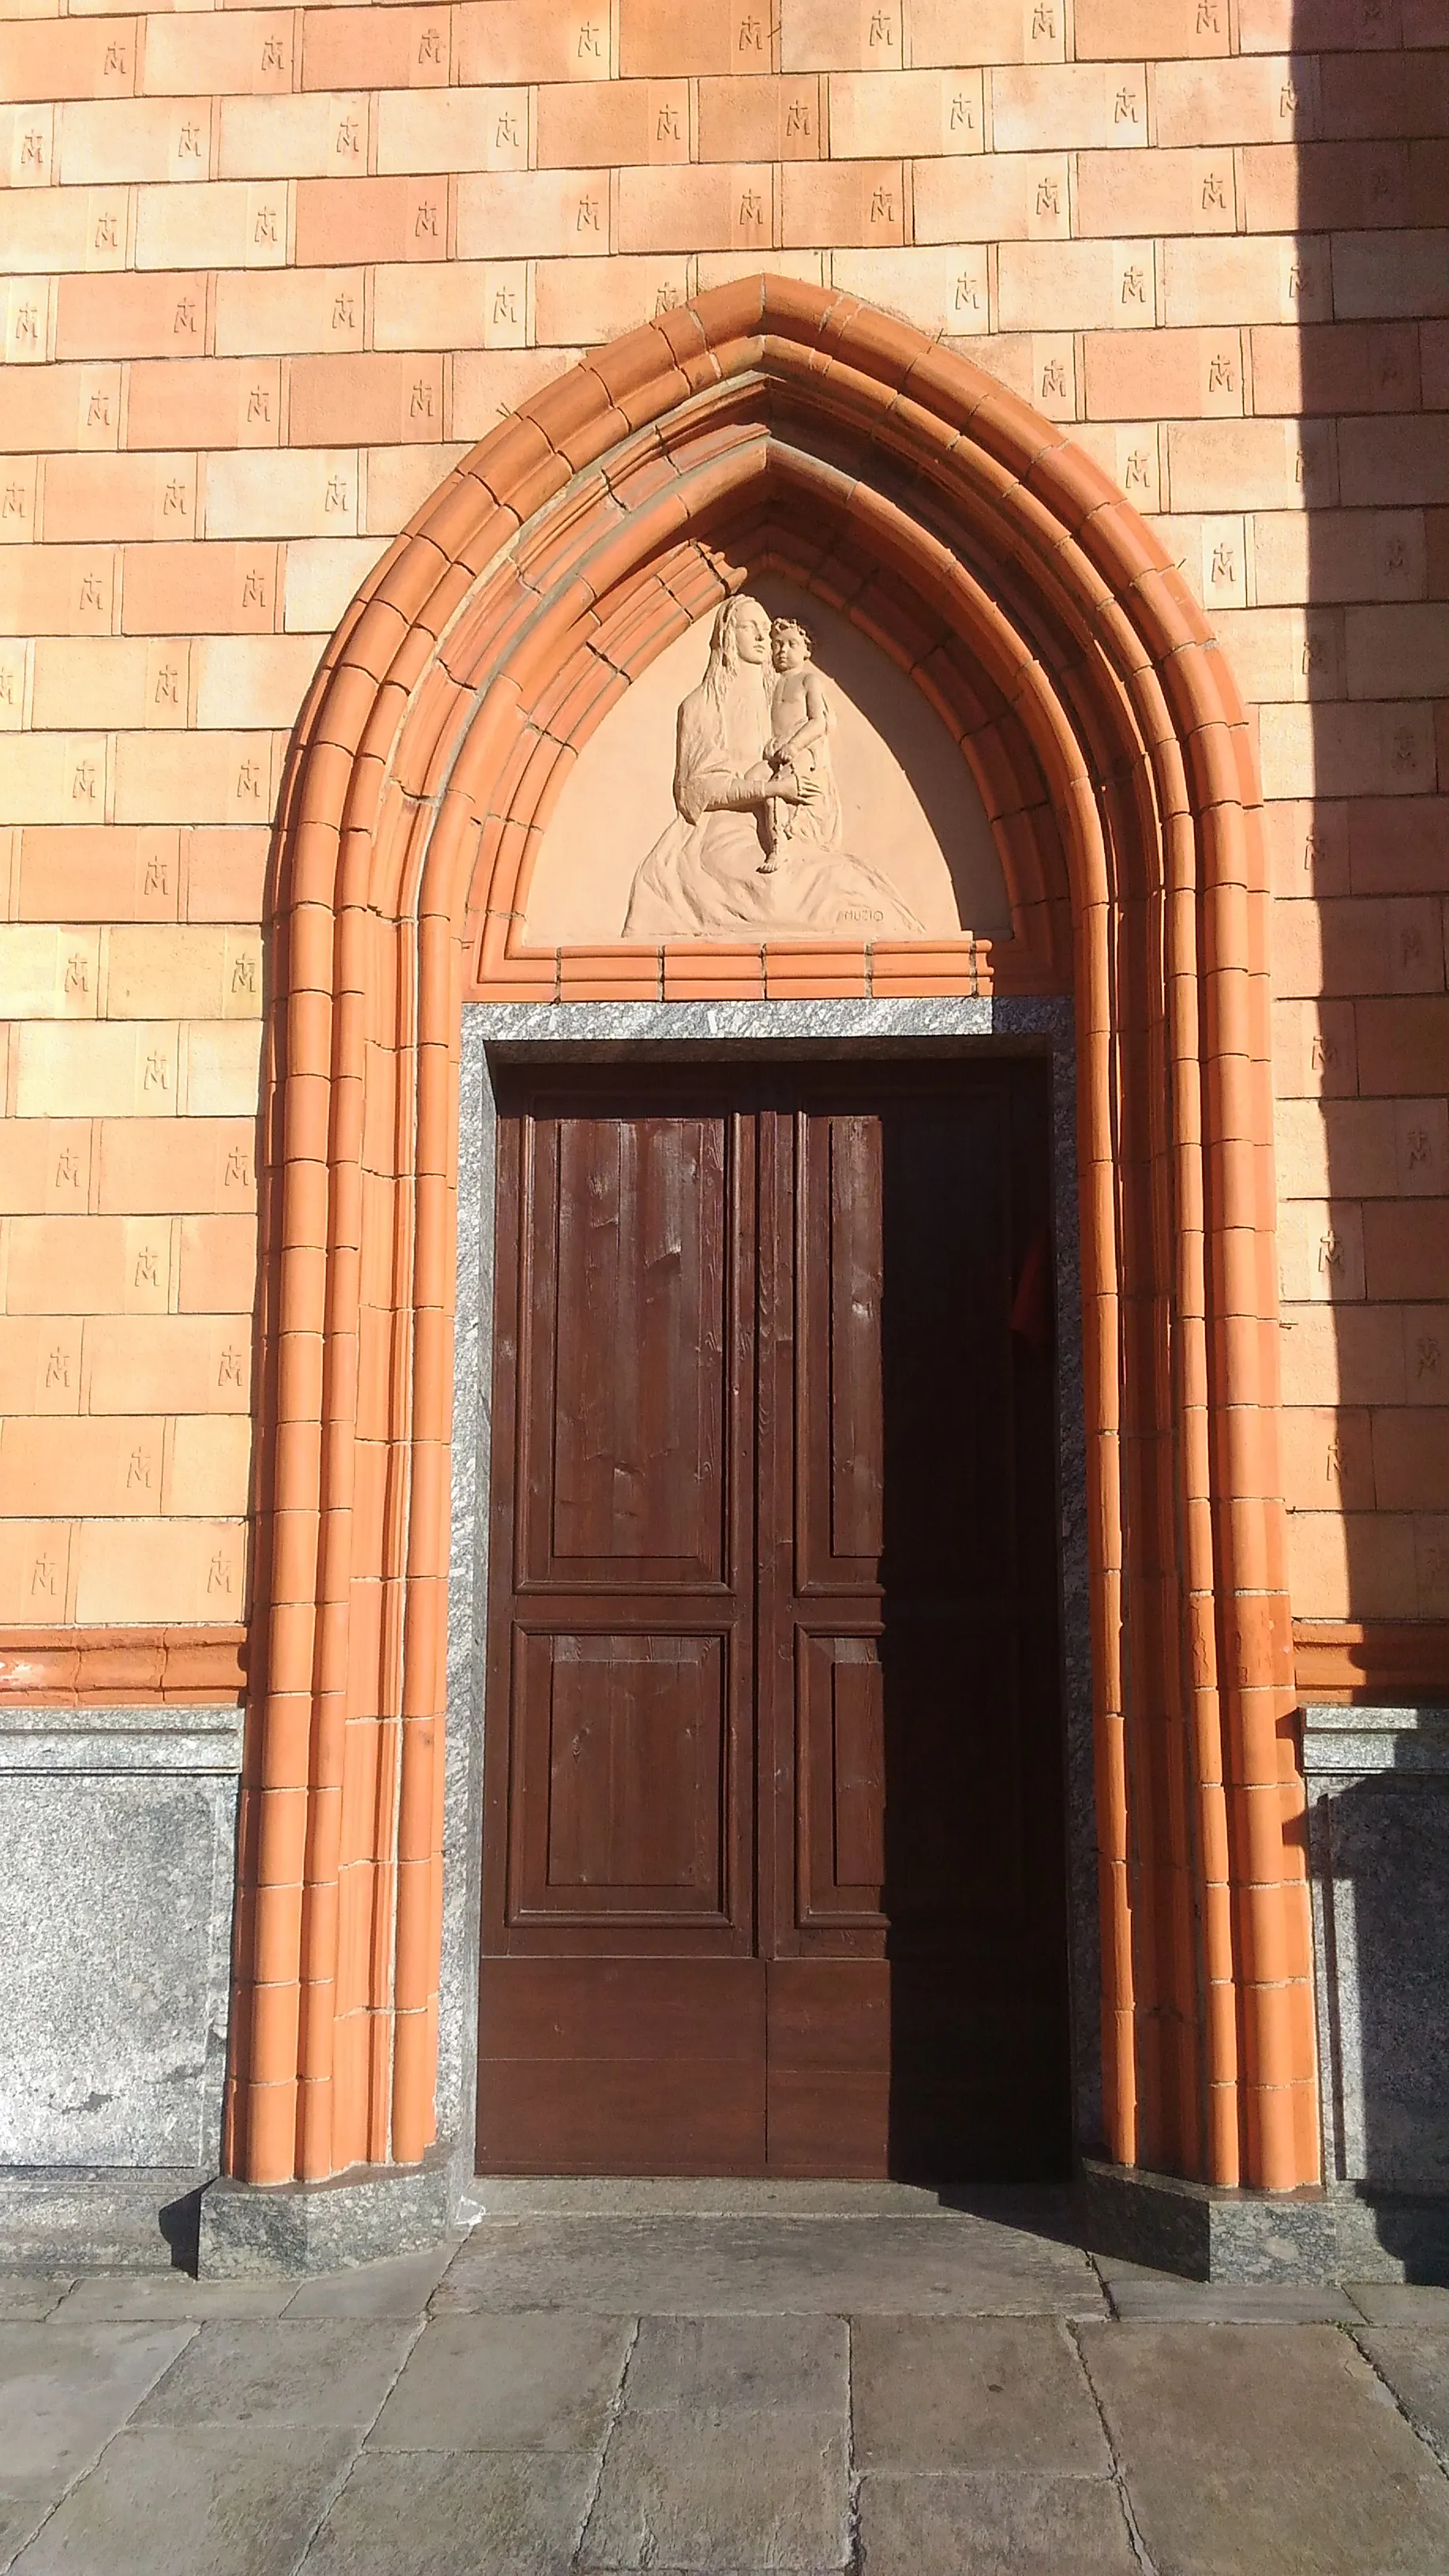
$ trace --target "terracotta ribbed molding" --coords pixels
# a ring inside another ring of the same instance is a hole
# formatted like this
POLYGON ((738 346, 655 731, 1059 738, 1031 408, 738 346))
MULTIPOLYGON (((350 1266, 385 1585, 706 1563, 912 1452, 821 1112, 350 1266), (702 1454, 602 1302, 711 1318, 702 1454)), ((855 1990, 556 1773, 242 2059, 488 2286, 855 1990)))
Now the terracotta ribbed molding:
POLYGON ((434 2135, 458 1061, 462 993, 578 996, 601 991, 961 990, 988 979, 1075 991, 1094 1676, 1109 2152, 1226 2184, 1292 2187, 1318 2173, 1307 1903, 1279 1478, 1265 878, 1248 726, 1224 660, 1170 559, 1113 486, 1066 438, 965 360, 852 298, 757 277, 661 317, 551 384, 464 461, 381 563, 332 642, 303 713, 284 786, 270 906, 273 973, 263 1211, 264 1412, 258 1477, 256 1681, 245 1776, 227 2157, 256 2182, 420 2156, 434 2135), (989 801, 1014 909, 1014 937, 988 959, 968 941, 886 951, 627 949, 531 957, 518 935, 527 870, 567 766, 613 699, 729 578, 725 564, 780 564, 884 640, 955 730, 989 801))

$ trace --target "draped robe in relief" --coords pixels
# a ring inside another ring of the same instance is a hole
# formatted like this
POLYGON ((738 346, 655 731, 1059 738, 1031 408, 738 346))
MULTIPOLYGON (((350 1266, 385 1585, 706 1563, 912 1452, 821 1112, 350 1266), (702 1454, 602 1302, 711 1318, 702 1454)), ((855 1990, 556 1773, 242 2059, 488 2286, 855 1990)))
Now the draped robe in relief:
POLYGON ((777 872, 761 874, 765 848, 759 824, 764 791, 747 803, 746 775, 760 763, 769 730, 769 700, 762 680, 749 665, 703 682, 682 701, 678 712, 674 790, 676 816, 639 866, 622 931, 625 939, 783 935, 837 936, 854 940, 922 935, 922 925, 879 872, 840 847, 842 824, 839 800, 826 763, 817 800, 793 806, 791 835, 779 844, 777 872))

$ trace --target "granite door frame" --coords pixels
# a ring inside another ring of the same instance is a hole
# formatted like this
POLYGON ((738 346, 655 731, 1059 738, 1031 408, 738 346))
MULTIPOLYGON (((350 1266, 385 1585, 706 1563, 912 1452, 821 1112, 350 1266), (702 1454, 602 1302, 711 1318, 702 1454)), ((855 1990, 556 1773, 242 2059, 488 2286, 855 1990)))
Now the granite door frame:
POLYGON ((455 1335, 437 2118, 458 2194, 467 2196, 474 2169, 491 1407, 496 1120, 492 1067, 497 1061, 591 1061, 664 1052, 725 1062, 772 1054, 801 1058, 1044 1055, 1051 1064, 1057 1331, 1058 1502, 1073 2127, 1077 2150, 1093 2151, 1102 2137, 1102 2000, 1086 1499, 1073 1004, 1069 997, 751 1003, 465 1004, 460 1077, 455 1335))

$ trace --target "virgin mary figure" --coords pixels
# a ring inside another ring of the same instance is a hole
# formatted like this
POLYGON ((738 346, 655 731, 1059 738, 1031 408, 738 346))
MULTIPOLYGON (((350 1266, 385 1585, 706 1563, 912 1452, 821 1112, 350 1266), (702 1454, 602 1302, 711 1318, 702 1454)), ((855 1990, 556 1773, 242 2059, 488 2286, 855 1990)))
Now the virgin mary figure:
POLYGON ((842 849, 840 799, 823 779, 774 766, 764 755, 771 736, 771 625, 765 610, 749 595, 734 595, 715 614, 705 675, 678 708, 673 796, 677 814, 637 869, 622 934, 625 939, 723 937, 744 933, 869 938, 922 935, 922 925, 877 870, 842 849), (787 864, 770 867, 772 837, 766 809, 771 799, 792 808, 787 864))

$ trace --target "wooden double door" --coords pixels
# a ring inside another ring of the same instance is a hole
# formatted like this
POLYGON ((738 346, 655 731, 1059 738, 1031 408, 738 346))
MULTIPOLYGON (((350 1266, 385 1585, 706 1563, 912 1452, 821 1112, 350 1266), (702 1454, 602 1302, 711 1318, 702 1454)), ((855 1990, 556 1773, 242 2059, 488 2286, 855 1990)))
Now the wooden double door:
POLYGON ((938 1060, 917 1065, 633 1065, 501 1078, 478 2138, 480 2169, 511 2172, 900 2176, 943 2181, 1043 2177, 1065 2169, 1069 2134, 1045 1067, 1035 1062, 938 1060))

